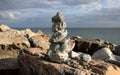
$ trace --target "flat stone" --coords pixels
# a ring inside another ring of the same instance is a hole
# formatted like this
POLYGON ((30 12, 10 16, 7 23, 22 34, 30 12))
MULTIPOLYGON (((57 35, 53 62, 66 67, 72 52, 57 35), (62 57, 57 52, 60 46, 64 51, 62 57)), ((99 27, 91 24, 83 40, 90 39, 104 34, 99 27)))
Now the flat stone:
POLYGON ((50 35, 34 35, 36 36, 32 36, 30 39, 31 44, 33 47, 37 47, 42 49, 43 50, 48 50, 50 46, 49 39, 50 39, 50 35))
POLYGON ((68 41, 66 43, 67 47, 65 51, 69 53, 71 51, 72 51, 75 46, 75 44, 74 40, 68 39, 68 41))
POLYGON ((43 50, 40 48, 29 48, 25 50, 24 51, 24 52, 30 55, 37 56, 39 56, 40 57, 45 55, 47 51, 48 50, 43 50))

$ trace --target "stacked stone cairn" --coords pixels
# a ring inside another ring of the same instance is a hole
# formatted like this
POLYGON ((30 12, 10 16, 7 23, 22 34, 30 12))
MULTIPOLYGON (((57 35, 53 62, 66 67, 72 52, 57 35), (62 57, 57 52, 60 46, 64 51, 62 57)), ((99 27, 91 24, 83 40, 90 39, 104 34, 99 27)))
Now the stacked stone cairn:
POLYGON ((69 54, 68 56, 67 48, 68 50, 67 45, 68 44, 66 44, 69 39, 66 39, 67 33, 66 24, 64 20, 64 18, 61 13, 62 12, 58 12, 55 16, 52 17, 52 24, 53 22, 52 30, 53 34, 50 39, 49 42, 51 43, 50 48, 48 52, 48 54, 50 58, 53 62, 60 62, 58 63, 62 62, 65 62, 68 58, 69 54))

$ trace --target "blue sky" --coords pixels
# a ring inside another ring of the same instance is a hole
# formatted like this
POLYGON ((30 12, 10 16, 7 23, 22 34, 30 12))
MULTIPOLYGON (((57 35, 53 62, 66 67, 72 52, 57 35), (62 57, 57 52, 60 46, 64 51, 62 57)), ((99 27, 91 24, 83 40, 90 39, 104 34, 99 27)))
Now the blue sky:
POLYGON ((16 27, 29 28, 34 27, 34 28, 38 27, 40 28, 47 27, 51 27, 52 25, 51 21, 51 17, 55 15, 57 11, 58 12, 62 12, 63 16, 64 14, 65 20, 66 22, 68 27, 120 27, 120 0, 0 0, 0 23, 8 24, 11 27, 16 27))

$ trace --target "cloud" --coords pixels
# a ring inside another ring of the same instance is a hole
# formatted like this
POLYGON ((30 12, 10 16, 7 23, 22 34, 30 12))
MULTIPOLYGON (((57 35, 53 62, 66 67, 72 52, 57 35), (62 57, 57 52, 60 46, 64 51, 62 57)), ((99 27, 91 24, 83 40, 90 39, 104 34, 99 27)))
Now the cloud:
POLYGON ((9 24, 14 27, 14 26, 29 27, 51 27, 51 18, 56 12, 61 11, 65 17, 65 19, 68 25, 68 27, 120 27, 119 23, 120 19, 119 15, 120 11, 120 0, 0 0, 0 23, 5 23, 9 24))
POLYGON ((120 6, 120 1, 118 0, 43 0, 45 1, 41 0, 1 0, 0 3, 0 10, 11 10, 22 9, 37 8, 53 8, 62 9, 75 8, 73 7, 77 8, 76 7, 78 8, 87 7, 91 6, 95 4, 98 4, 99 7, 101 4, 101 3, 106 4, 106 7, 116 7, 120 6))
POLYGON ((16 18, 22 13, 18 12, 0 12, 0 19, 3 20, 11 20, 16 18))
POLYGON ((59 8, 57 9, 62 8, 60 9, 65 8, 69 8, 80 5, 87 5, 94 2, 98 2, 101 0, 73 0, 75 1, 71 0, 43 0, 45 1, 41 0, 28 0, 30 1, 26 0, 1 0, 0 3, 0 10, 8 10, 12 9, 11 10, 21 9, 25 9, 29 8, 27 9, 32 8, 59 8))
POLYGON ((120 14, 120 9, 119 8, 111 9, 106 9, 108 8, 100 10, 99 10, 95 12, 89 13, 91 14, 79 15, 79 13, 75 15, 74 16, 70 15, 67 17, 67 21, 70 26, 71 27, 75 27, 73 26, 78 27, 120 27, 120 16, 119 12, 120 14))
POLYGON ((100 0, 62 0, 62 2, 64 5, 73 6, 82 5, 86 5, 94 2, 98 2, 100 0))
POLYGON ((0 10, 10 10, 23 9, 36 8, 53 8, 54 6, 57 7, 55 6, 60 5, 60 1, 56 0, 43 0, 45 1, 41 0, 1 0, 0 3, 0 10))

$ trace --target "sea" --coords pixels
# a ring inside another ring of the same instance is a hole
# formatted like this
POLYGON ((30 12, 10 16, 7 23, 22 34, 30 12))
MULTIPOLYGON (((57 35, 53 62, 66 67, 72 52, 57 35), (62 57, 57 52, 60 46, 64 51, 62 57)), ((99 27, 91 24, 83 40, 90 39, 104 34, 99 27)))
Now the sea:
MULTIPOLYGON (((70 38, 74 36, 79 36, 84 38, 93 39, 100 39, 111 42, 112 43, 118 45, 120 45, 120 28, 67 28, 68 32, 67 38, 70 38)), ((29 28, 34 32, 38 32, 36 31, 41 30, 44 34, 48 34, 52 35, 52 33, 51 28, 29 28)), ((26 28, 17 28, 20 30, 24 29, 26 28)))

